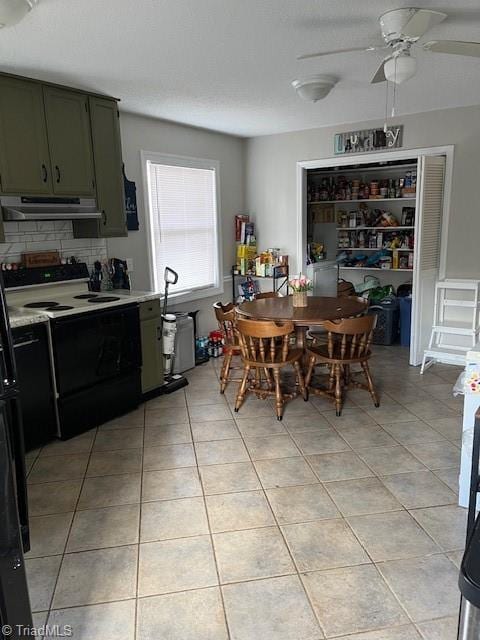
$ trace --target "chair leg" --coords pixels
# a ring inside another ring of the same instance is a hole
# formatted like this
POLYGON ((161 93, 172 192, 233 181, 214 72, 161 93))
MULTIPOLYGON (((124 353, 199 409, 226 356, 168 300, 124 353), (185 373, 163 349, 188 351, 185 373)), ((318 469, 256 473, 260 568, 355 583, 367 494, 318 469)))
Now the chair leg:
POLYGON ((304 401, 308 401, 308 389, 304 380, 302 370, 299 361, 294 362, 294 366, 296 373, 298 384, 303 397, 304 401))
POLYGON ((342 369, 340 364, 334 365, 335 387, 335 397, 336 415, 340 417, 342 410, 342 386, 341 382, 342 374, 342 369))
POLYGON ((255 368, 255 385, 253 385, 257 388, 260 388, 261 386, 261 373, 259 369, 257 368, 255 368))
POLYGON ((367 361, 361 363, 361 365, 367 381, 367 385, 373 401, 374 402, 374 406, 378 408, 380 405, 374 386, 372 378, 370 372, 369 367, 367 361))
POLYGON ((264 370, 267 387, 269 390, 273 390, 274 386, 274 384, 270 375, 270 372, 268 368, 266 367, 265 366, 264 370))
POLYGON ((275 405, 277 417, 277 420, 282 420, 283 414, 283 396, 281 391, 280 380, 280 370, 277 368, 273 368, 273 375, 275 383, 275 405))
POLYGON ((228 353, 224 358, 221 371, 220 378, 221 385, 220 386, 220 393, 224 394, 229 378, 230 369, 232 358, 232 353, 228 353))
POLYGON ((333 392, 335 385, 335 365, 331 365, 330 369, 329 380, 329 391, 332 392, 333 392))
POLYGON ((305 379, 305 386, 308 388, 310 385, 312 377, 314 370, 316 360, 315 356, 311 355, 309 359, 308 368, 307 373, 305 379))
POLYGON ((237 395, 234 412, 238 412, 244 401, 247 387, 250 368, 248 365, 245 365, 244 368, 242 379, 237 395))

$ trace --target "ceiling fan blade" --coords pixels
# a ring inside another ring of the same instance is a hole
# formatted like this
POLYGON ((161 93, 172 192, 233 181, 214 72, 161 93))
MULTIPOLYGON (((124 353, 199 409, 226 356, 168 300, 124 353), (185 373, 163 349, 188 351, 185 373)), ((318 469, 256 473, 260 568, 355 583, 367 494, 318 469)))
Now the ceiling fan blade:
POLYGON ((372 84, 386 81, 386 77, 384 71, 384 62, 390 58, 386 58, 386 59, 382 61, 371 81, 372 84))
POLYGON ((311 54, 306 54, 298 56, 296 60, 301 60, 331 55, 344 53, 364 51, 374 51, 389 48, 384 45, 373 45, 366 47, 359 47, 349 48, 334 50, 323 52, 319 52, 311 54))
POLYGON ((426 9, 411 9, 415 12, 401 29, 401 33, 408 38, 417 39, 423 36, 427 31, 441 22, 448 16, 445 13, 426 9))
POLYGON ((435 52, 476 57, 480 57, 480 42, 467 42, 448 40, 441 40, 439 41, 430 41, 424 44, 423 45, 423 49, 435 52))

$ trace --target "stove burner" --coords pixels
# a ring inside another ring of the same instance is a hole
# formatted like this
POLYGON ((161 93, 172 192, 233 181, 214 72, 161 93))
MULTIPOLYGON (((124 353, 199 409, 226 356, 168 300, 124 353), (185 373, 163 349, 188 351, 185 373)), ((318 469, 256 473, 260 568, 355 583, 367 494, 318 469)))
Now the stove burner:
POLYGON ((52 308, 58 305, 59 305, 59 303, 54 301, 40 301, 36 302, 33 302, 25 304, 24 307, 29 308, 52 308))
POLYGON ((115 296, 98 296, 90 299, 89 302, 96 303, 100 303, 117 301, 121 299, 120 298, 115 296))
POLYGON ((62 311, 69 310, 74 308, 73 306, 65 305, 61 305, 57 303, 55 306, 49 307, 45 309, 48 311, 62 311))
POLYGON ((85 293, 87 294, 82 294, 74 296, 74 299, 92 299, 98 297, 98 294, 90 293, 85 293))

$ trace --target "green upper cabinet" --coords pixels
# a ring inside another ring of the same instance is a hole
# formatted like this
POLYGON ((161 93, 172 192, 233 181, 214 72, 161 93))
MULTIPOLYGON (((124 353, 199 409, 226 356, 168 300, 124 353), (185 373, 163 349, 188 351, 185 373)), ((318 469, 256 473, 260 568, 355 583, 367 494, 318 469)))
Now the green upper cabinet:
POLYGON ((0 75, 0 167, 1 189, 4 193, 29 194, 48 194, 52 192, 52 186, 47 138, 44 113, 42 86, 36 83, 0 75))
MULTIPOLYGON (((29 196, 96 196, 99 209, 104 214, 102 219, 74 220, 74 237, 110 237, 127 236, 122 167, 121 143, 117 103, 114 98, 93 95, 51 84, 44 84, 35 80, 0 74, 0 193, 29 196)), ((0 242, 3 225, 0 218, 0 242)))
POLYGON ((89 101, 92 135, 98 206, 103 216, 99 224, 99 236, 106 237, 127 236, 126 220, 122 171, 122 154, 117 101, 90 96, 89 101))
POLYGON ((94 174, 88 106, 88 96, 84 94, 48 86, 43 88, 49 147, 53 189, 54 194, 61 195, 89 196, 95 194, 94 174))

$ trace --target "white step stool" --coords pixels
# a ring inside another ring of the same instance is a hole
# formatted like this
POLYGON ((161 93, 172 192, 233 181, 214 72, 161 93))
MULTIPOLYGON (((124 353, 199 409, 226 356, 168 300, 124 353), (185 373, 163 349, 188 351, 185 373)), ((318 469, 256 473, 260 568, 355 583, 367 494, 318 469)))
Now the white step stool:
POLYGON ((466 279, 445 279, 436 283, 435 288, 434 322, 428 348, 424 352, 421 370, 422 375, 425 370, 436 362, 440 362, 449 364, 466 365, 466 353, 474 347, 478 340, 480 332, 479 300, 480 280, 466 279), (465 318, 459 319, 446 319, 446 311, 450 309, 465 309, 465 318), (454 336, 467 338, 464 345, 455 343, 454 336))

